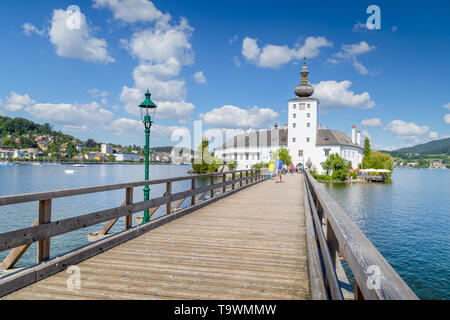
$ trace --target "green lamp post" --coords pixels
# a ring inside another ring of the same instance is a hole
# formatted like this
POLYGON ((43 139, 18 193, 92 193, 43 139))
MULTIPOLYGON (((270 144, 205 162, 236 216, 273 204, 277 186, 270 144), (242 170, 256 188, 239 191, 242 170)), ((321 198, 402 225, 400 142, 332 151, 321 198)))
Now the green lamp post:
MULTIPOLYGON (((141 118, 144 124, 145 130, 145 180, 149 180, 149 142, 150 132, 151 126, 153 122, 155 113, 157 106, 154 102, 150 99, 151 95, 148 89, 145 95, 145 99, 139 106, 141 113, 141 118), (153 121, 150 114, 153 111, 153 121)), ((150 188, 147 184, 144 188, 144 201, 149 200, 150 192, 150 188)), ((150 219, 149 215, 149 211, 147 208, 144 212, 143 223, 147 223, 150 219)))

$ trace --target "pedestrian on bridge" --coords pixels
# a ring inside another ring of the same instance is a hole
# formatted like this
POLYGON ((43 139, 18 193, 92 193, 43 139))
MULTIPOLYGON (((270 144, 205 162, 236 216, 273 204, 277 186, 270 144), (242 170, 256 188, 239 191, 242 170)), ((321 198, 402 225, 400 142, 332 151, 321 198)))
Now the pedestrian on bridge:
MULTIPOLYGON (((278 155, 277 159, 276 168, 276 174, 278 177, 278 182, 282 183, 282 172, 284 163, 283 162, 278 155)), ((276 182, 277 184, 277 181, 276 182)))

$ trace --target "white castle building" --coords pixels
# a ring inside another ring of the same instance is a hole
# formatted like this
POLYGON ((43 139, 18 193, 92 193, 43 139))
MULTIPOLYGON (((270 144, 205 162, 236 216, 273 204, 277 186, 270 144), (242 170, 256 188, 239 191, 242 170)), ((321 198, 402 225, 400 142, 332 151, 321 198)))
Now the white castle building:
POLYGON ((330 154, 338 153, 343 158, 352 162, 352 167, 356 169, 363 159, 363 149, 361 145, 361 138, 360 131, 356 132, 356 126, 352 126, 352 138, 340 131, 328 129, 325 125, 322 129, 318 121, 319 99, 312 97, 314 89, 308 82, 309 72, 305 62, 301 70, 301 83, 294 89, 297 97, 288 101, 288 124, 280 130, 276 122, 273 129, 269 130, 248 131, 238 135, 215 149, 215 156, 229 162, 237 161, 239 170, 251 168, 254 164, 262 162, 269 162, 272 154, 282 146, 287 147, 295 166, 302 165, 311 169, 315 169, 320 173, 324 173, 321 163, 325 161, 330 154))

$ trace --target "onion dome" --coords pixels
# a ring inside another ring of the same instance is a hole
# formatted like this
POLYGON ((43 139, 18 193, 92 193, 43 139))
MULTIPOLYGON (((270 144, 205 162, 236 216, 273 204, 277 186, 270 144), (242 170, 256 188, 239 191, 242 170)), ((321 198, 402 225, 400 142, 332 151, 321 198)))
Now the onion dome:
POLYGON ((300 85, 296 86, 295 90, 295 94, 299 97, 310 97, 314 92, 314 88, 309 84, 308 80, 308 76, 309 72, 307 67, 306 64, 306 59, 304 59, 304 64, 302 68, 300 73, 301 75, 301 80, 300 85))

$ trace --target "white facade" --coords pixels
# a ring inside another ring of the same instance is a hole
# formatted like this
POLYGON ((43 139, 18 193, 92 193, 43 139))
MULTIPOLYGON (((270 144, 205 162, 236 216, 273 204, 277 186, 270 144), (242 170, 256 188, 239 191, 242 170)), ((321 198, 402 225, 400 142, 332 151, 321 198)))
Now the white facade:
POLYGON ((111 144, 102 144, 101 147, 101 153, 107 154, 108 155, 113 153, 113 149, 111 144))
POLYGON ((118 161, 139 161, 140 159, 140 155, 131 153, 121 153, 117 154, 114 154, 115 160, 118 161))
POLYGON ((311 158, 311 162, 319 156, 316 146, 318 116, 318 108, 319 100, 312 98, 297 98, 289 101, 288 106, 288 148, 294 165, 303 164, 306 168, 306 162, 311 158))
POLYGON ((352 168, 356 169, 363 159, 363 149, 360 145, 361 141, 360 131, 356 132, 356 126, 352 126, 352 138, 342 132, 321 127, 318 123, 318 116, 319 100, 310 96, 314 93, 313 87, 308 82, 308 70, 305 63, 301 72, 301 84, 295 88, 296 98, 288 101, 288 124, 286 129, 279 129, 277 124, 273 130, 261 130, 257 132, 240 134, 215 150, 215 156, 222 159, 227 163, 237 161, 237 170, 250 169, 255 163, 270 162, 270 151, 274 152, 282 146, 287 147, 291 156, 294 166, 302 165, 306 168, 314 169, 321 174, 325 173, 321 165, 330 155, 336 153, 344 159, 351 161, 352 168), (264 134, 271 134, 267 144, 261 143, 260 139, 264 141, 264 134))

